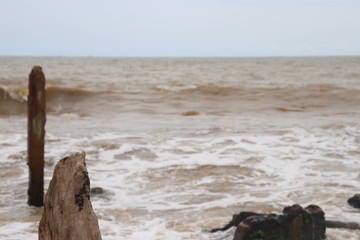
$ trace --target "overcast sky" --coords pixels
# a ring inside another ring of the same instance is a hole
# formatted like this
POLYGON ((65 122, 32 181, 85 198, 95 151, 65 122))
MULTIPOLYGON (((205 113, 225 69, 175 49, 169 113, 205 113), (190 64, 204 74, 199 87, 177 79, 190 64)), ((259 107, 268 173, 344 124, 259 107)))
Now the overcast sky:
POLYGON ((0 55, 69 56, 293 56, 316 55, 360 55, 360 0, 100 0, 64 0, 60 1, 40 0, 0 0, 0 55))

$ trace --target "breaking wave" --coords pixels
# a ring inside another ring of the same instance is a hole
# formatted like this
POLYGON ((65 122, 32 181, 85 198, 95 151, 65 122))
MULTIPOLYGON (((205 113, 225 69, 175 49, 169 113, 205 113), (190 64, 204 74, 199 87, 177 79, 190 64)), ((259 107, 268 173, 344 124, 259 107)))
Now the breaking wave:
MULTIPOLYGON (((142 109, 147 111, 140 111, 143 113, 158 113, 162 111, 173 111, 174 109, 181 108, 178 113, 181 115, 185 112, 216 112, 231 108, 230 110, 239 113, 240 109, 245 110, 262 111, 266 109, 270 109, 282 112, 302 112, 308 109, 315 109, 332 107, 336 107, 346 109, 356 108, 360 100, 360 90, 347 88, 331 84, 308 84, 310 85, 266 88, 260 87, 221 86, 211 85, 187 86, 166 86, 144 89, 138 92, 134 91, 129 92, 121 89, 117 89, 113 91, 90 91, 78 88, 65 88, 54 86, 50 86, 46 88, 47 111, 61 114, 68 113, 60 110, 68 109, 68 111, 73 112, 75 106, 82 108, 82 112, 91 111, 101 112, 106 115, 107 113, 111 112, 111 108, 129 112, 137 112, 142 109)), ((26 105, 28 90, 26 87, 11 87, 13 88, 0 87, 0 115, 4 116, 18 114, 23 114, 26 110, 26 105)))
MULTIPOLYGON (((24 114, 27 110, 28 87, 0 87, 0 115, 2 116, 24 114)), ((73 88, 63 88, 50 86, 46 88, 46 92, 47 110, 52 111, 55 105, 59 106, 63 104, 67 105, 76 102, 80 100, 85 100, 86 98, 90 98, 99 93, 73 88)))

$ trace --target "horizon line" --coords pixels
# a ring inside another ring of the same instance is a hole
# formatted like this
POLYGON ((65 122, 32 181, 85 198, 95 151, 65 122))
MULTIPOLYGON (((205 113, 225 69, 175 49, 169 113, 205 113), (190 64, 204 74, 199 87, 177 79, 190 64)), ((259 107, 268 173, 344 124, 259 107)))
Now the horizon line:
POLYGON ((167 56, 163 55, 155 56, 157 55, 152 56, 148 55, 130 56, 104 55, 1 55, 0 53, 0 57, 35 57, 63 58, 92 58, 90 57, 99 58, 279 58, 286 57, 290 58, 315 57, 360 57, 360 54, 345 54, 313 55, 245 55, 241 56, 241 55, 236 56, 220 55, 211 55, 207 56, 205 55, 183 56, 179 55, 167 56))

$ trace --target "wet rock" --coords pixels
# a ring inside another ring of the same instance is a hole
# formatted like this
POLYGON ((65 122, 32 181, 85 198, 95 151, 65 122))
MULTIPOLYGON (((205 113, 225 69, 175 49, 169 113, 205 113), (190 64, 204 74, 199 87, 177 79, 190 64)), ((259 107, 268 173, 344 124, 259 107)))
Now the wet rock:
POLYGON ((90 195, 94 195, 103 194, 104 193, 104 189, 100 187, 94 187, 96 188, 91 188, 90 193, 90 195))
POLYGON ((303 240, 312 239, 312 224, 313 222, 311 216, 307 213, 305 209, 298 205, 294 205, 290 207, 285 207, 283 211, 283 218, 284 226, 286 229, 287 234, 290 239, 295 239, 297 238, 303 240))
POLYGON ((280 240, 284 239, 285 234, 284 233, 284 229, 282 225, 281 220, 278 215, 272 214, 267 215, 256 215, 245 218, 238 226, 234 236, 234 240, 280 240))
POLYGON ((360 208, 360 194, 355 194, 353 197, 349 198, 347 202, 348 202, 349 205, 355 208, 360 208))
POLYGON ((95 198, 100 198, 104 199, 109 200, 115 195, 114 192, 112 192, 108 190, 106 190, 100 187, 95 187, 90 189, 90 197, 92 198, 97 197, 95 198))
POLYGON ((295 204, 295 205, 288 207, 284 208, 282 217, 283 219, 283 225, 286 230, 286 235, 287 239, 306 240, 320 240, 326 238, 325 234, 326 228, 324 214, 320 207, 313 205, 308 206, 304 209, 299 205, 295 204))
POLYGON ((305 210, 312 216, 313 224, 313 233, 314 239, 326 239, 326 231, 327 223, 325 219, 325 213, 319 206, 315 205, 310 205, 305 208, 305 210))
POLYGON ((217 228, 210 230, 210 232, 225 231, 232 227, 236 227, 237 226, 246 218, 252 216, 256 216, 263 215, 253 212, 241 212, 238 214, 234 214, 232 220, 225 226, 221 228, 217 228))
POLYGON ((325 232, 326 228, 325 214, 320 207, 313 205, 303 208, 299 205, 295 204, 295 205, 284 208, 283 214, 260 214, 252 212, 241 212, 240 214, 234 215, 232 220, 223 228, 214 229, 210 232, 222 231, 226 230, 233 226, 237 227, 233 240, 325 240, 326 236, 325 232))
POLYGON ((85 162, 85 153, 77 153, 59 161, 55 167, 52 179, 46 194, 43 214, 39 226, 39 240, 102 240, 97 218, 92 208, 90 197, 90 181, 85 162))

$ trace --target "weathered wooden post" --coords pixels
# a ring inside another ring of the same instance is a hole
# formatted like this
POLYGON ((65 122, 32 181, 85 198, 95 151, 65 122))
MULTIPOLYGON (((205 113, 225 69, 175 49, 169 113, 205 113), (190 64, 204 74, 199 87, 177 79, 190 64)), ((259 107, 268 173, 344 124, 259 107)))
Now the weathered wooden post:
POLYGON ((50 182, 45 198, 44 210, 39 225, 39 240, 102 240, 97 217, 93 209, 90 199, 90 180, 85 161, 85 153, 76 153, 60 160, 55 166, 53 176, 50 182))
POLYGON ((28 155, 29 175, 28 204, 34 206, 43 206, 44 190, 44 143, 46 114, 45 107, 45 77, 40 66, 34 66, 29 76, 29 84, 28 107, 28 155))

